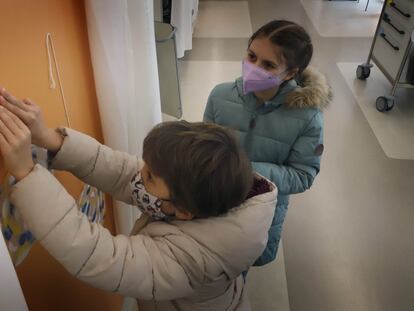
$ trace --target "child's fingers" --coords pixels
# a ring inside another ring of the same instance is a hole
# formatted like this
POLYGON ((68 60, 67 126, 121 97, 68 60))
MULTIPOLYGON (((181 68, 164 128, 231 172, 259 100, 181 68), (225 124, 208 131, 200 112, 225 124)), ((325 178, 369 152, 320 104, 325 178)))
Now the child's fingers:
POLYGON ((25 123, 17 116, 16 115, 0 106, 0 112, 4 112, 7 116, 8 115, 11 120, 15 123, 17 127, 24 130, 25 129, 29 130, 28 129, 25 123))
POLYGON ((10 146, 3 134, 0 131, 0 150, 3 155, 9 152, 10 150, 10 146))
POLYGON ((1 96, 0 97, 0 107, 3 107, 17 116, 27 124, 30 120, 30 112, 22 109, 12 104, 11 104, 1 96))
POLYGON ((24 98, 26 99, 23 99, 23 103, 29 106, 36 106, 37 104, 32 101, 32 100, 28 98, 24 98))
POLYGON ((22 135, 26 135, 28 131, 30 133, 28 129, 19 119, 4 108, 0 106, 0 118, 14 136, 15 138, 18 137, 22 137, 22 135))
POLYGON ((27 111, 24 110, 8 102, 4 97, 0 95, 0 105, 4 107, 11 112, 16 115, 20 118, 24 120, 27 118, 27 111))
POLYGON ((26 111, 28 110, 27 105, 26 105, 21 101, 17 99, 8 92, 3 88, 0 88, 0 95, 4 97, 9 103, 18 107, 26 111))
POLYGON ((10 130, 3 120, 3 118, 1 118, 2 114, 0 112, 0 132, 4 137, 8 144, 11 144, 14 140, 15 136, 10 130))

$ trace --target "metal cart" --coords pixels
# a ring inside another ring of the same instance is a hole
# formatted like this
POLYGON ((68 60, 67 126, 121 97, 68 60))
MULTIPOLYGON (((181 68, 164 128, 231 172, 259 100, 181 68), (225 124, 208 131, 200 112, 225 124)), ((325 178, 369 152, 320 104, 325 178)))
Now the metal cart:
POLYGON ((175 36, 177 28, 167 23, 155 22, 156 49, 158 68, 161 103, 161 111, 165 114, 172 116, 179 119, 183 116, 182 108, 180 88, 176 51, 175 36))
POLYGON ((408 83, 401 80, 406 67, 406 63, 409 56, 413 44, 412 34, 414 26, 414 0, 392 0, 394 1, 385 0, 368 57, 366 63, 359 65, 356 71, 357 78, 361 80, 366 80, 370 74, 370 69, 374 66, 370 63, 373 61, 391 83, 392 87, 390 94, 388 95, 379 96, 376 101, 376 109, 381 112, 389 111, 393 108, 396 101, 395 94, 397 88, 414 88, 414 85, 408 83))

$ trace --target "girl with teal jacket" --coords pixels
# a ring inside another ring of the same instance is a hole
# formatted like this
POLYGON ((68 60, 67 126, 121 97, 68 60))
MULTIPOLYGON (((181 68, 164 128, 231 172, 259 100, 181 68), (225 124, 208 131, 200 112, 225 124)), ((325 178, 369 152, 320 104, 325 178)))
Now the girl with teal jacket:
POLYGON ((303 192, 310 188, 320 169, 320 162, 324 147, 323 142, 323 109, 329 104, 331 97, 330 87, 322 74, 308 67, 313 53, 313 48, 310 37, 302 27, 290 21, 276 20, 263 26, 253 34, 248 43, 247 54, 243 62, 243 76, 232 82, 217 85, 210 94, 204 115, 204 121, 211 122, 234 129, 238 133, 240 141, 252 162, 253 169, 276 184, 279 191, 275 213, 269 233, 268 243, 262 255, 257 260, 255 265, 260 266, 273 261, 276 257, 280 237, 289 202, 289 195, 303 192))

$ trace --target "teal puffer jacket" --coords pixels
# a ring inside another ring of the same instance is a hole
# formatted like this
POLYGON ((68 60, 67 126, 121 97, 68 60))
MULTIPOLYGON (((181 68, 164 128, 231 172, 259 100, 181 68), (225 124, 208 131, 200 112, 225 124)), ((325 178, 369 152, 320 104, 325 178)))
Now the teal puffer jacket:
POLYGON ((240 142, 250 158, 254 170, 273 181, 277 185, 279 192, 275 215, 269 233, 268 244, 262 256, 256 261, 255 265, 263 265, 275 259, 282 229, 282 225, 286 215, 289 201, 289 195, 303 192, 310 188, 320 169, 320 161, 323 150, 323 109, 329 104, 331 97, 330 88, 324 76, 314 69, 309 68, 301 74, 299 85, 294 79, 285 83, 273 99, 257 108, 257 99, 253 93, 243 95, 242 78, 238 79, 234 82, 221 84, 215 87, 210 94, 204 115, 204 121, 211 122, 234 129, 238 133, 240 142))

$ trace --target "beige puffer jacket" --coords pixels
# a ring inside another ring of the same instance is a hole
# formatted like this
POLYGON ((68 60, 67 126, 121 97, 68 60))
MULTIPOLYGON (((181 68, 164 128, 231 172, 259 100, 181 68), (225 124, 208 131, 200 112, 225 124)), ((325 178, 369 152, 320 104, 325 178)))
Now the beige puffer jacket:
MULTIPOLYGON (((89 223, 87 217, 79 211, 75 201, 49 171, 37 165, 28 176, 15 185, 11 194, 11 201, 19 209, 33 234, 52 255, 72 274, 81 280, 104 290, 118 292, 125 296, 136 297, 141 311, 152 310, 186 310, 190 311, 250 310, 246 297, 241 272, 247 270, 264 249, 274 212, 277 194, 276 187, 271 183, 271 192, 255 196, 223 216, 189 221, 153 222, 147 223, 132 236, 113 235, 101 225, 89 223)), ((68 170, 84 181, 112 195, 115 199, 131 203, 130 179, 142 168, 142 162, 137 157, 112 150, 88 136, 69 129, 60 129, 65 136, 63 145, 53 162, 53 169, 68 170)))

